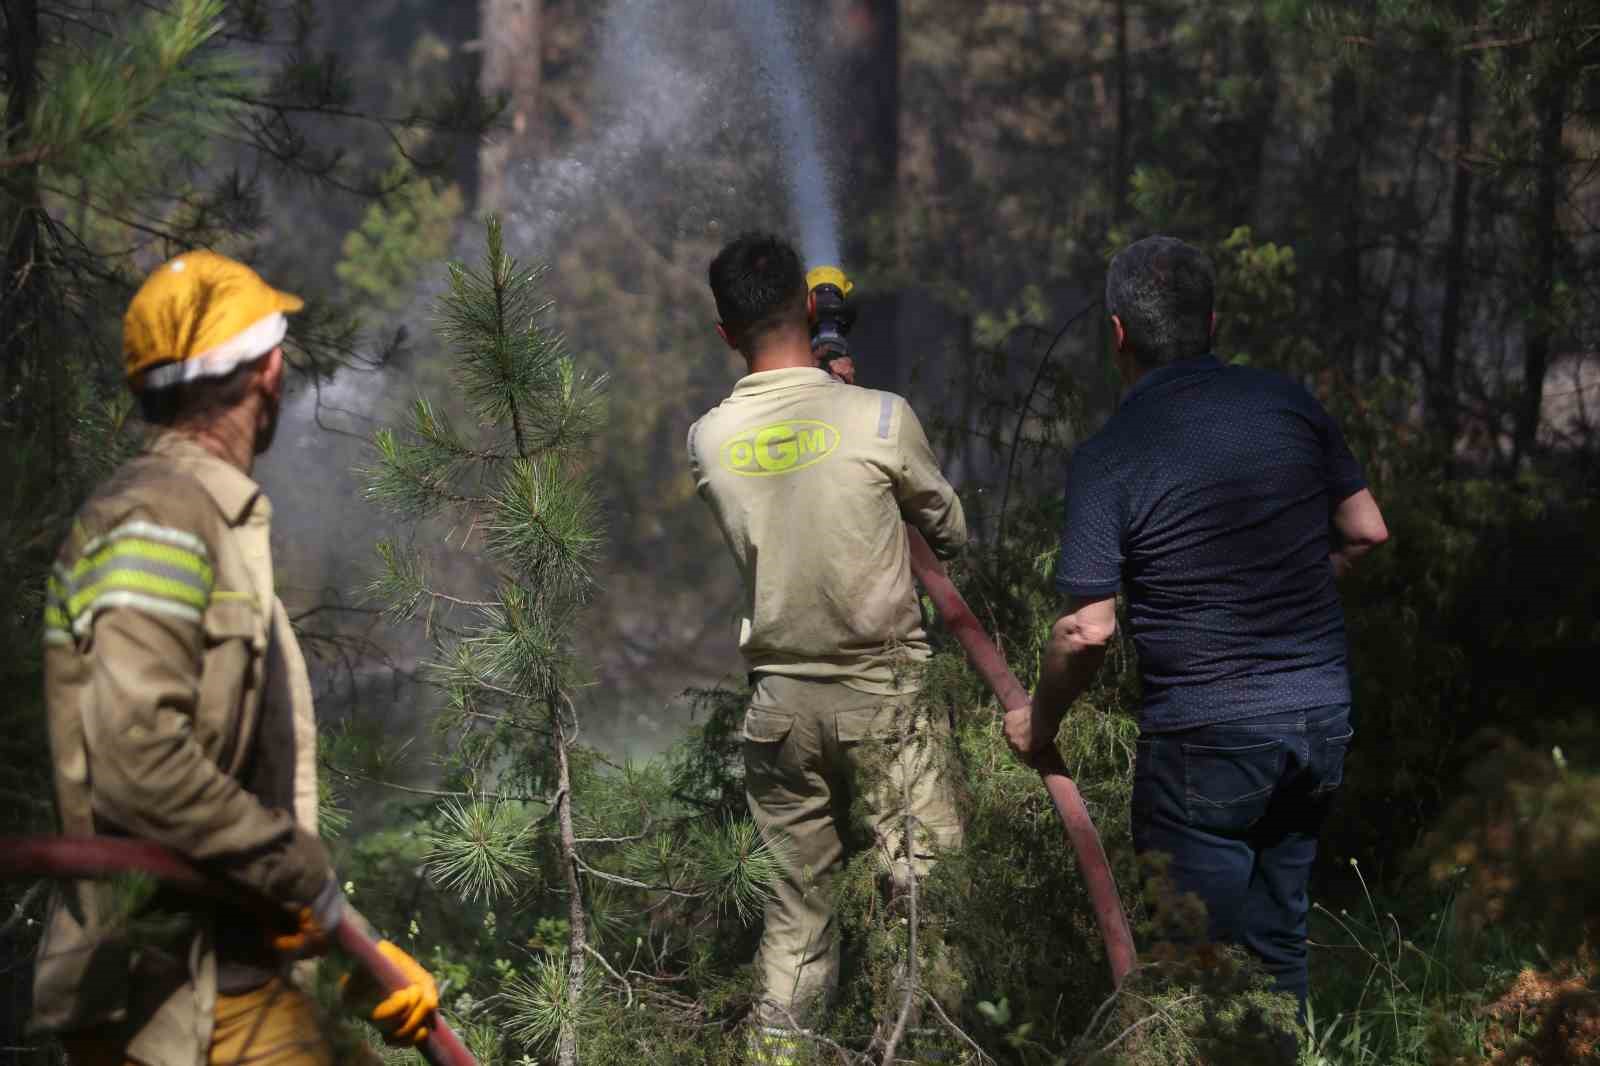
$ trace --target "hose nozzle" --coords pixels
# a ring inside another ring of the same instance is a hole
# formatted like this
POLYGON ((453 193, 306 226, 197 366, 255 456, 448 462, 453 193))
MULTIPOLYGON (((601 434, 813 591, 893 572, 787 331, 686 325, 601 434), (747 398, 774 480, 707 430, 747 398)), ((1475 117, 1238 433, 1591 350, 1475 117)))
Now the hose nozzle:
POLYGON ((846 337, 855 320, 855 309, 848 299, 854 286, 841 269, 834 266, 817 266, 806 274, 807 287, 812 297, 811 342, 813 352, 826 365, 837 359, 851 355, 846 337))

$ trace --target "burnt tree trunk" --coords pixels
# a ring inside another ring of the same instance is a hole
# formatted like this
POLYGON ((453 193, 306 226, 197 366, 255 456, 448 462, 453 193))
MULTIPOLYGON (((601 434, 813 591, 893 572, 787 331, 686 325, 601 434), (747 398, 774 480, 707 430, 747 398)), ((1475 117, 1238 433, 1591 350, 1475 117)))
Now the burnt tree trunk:
POLYGON ((1113 226, 1120 224, 1124 216, 1129 178, 1128 169, 1129 111, 1129 70, 1127 34, 1127 0, 1117 0, 1114 13, 1116 106, 1111 198, 1111 217, 1113 226))
MULTIPOLYGON (((828 34, 833 44, 832 89, 821 116, 824 139, 833 139, 841 216, 844 268, 853 275, 863 267, 882 276, 901 262, 902 251, 897 232, 901 105, 900 101, 900 0, 830 0, 828 34)), ((901 366, 900 294, 864 287, 857 290, 859 325, 853 335, 861 354, 856 361, 861 384, 896 390, 905 388, 907 368, 901 366)))
POLYGON ((540 95, 542 79, 542 0, 480 0, 480 39, 483 53, 480 71, 480 92, 491 98, 502 98, 507 102, 502 116, 505 126, 495 132, 479 153, 478 209, 480 213, 502 211, 506 200, 506 172, 512 163, 535 154, 541 141, 540 95))
MULTIPOLYGON (((1456 162, 1453 177, 1449 230, 1443 266, 1445 290, 1441 314, 1439 352, 1431 383, 1428 411, 1434 427, 1445 447, 1448 463, 1460 431, 1458 370, 1463 298, 1467 280, 1465 274, 1473 175, 1466 157, 1472 145, 1477 77, 1477 58, 1472 53, 1462 53, 1457 68, 1455 134, 1456 162)), ((1473 6, 1468 4, 1465 14, 1469 25, 1473 6)))
POLYGON ((1333 253, 1326 265, 1320 302, 1324 313, 1324 335, 1331 339, 1331 349, 1349 359, 1348 368, 1354 380, 1363 381, 1376 376, 1381 355, 1379 340, 1365 325, 1365 295, 1362 272, 1362 170, 1365 129, 1365 108, 1356 72, 1346 63, 1335 72, 1330 91, 1331 144, 1327 160, 1329 180, 1325 189, 1334 237, 1333 253))
MULTIPOLYGON (((881 217, 894 210, 899 158, 900 79, 899 72, 900 29, 898 0, 835 0, 832 30, 838 54, 835 82, 839 98, 828 109, 837 116, 843 193, 847 211, 858 218, 881 217)), ((847 259, 858 263, 871 256, 882 259, 891 249, 867 249, 864 244, 869 236, 866 226, 850 226, 845 234, 847 259)))
MULTIPOLYGON (((28 364, 37 326, 43 273, 35 268, 39 249, 41 205, 37 163, 30 162, 8 169, 0 214, 0 237, 4 250, 3 272, 0 276, 0 412, 30 413, 36 407, 29 399, 28 364)), ((39 14, 37 0, 0 0, 0 10, 4 17, 6 110, 0 134, 0 156, 18 154, 28 142, 30 118, 38 93, 39 14)))
POLYGON ((1533 218, 1533 264, 1529 295, 1532 318, 1524 351, 1522 389, 1518 402, 1513 440, 1513 466, 1517 465, 1536 448, 1544 385, 1554 339, 1553 302, 1560 237, 1557 220, 1562 166, 1562 136, 1566 114, 1568 82, 1563 74, 1554 74, 1535 96, 1538 121, 1535 200, 1533 218))

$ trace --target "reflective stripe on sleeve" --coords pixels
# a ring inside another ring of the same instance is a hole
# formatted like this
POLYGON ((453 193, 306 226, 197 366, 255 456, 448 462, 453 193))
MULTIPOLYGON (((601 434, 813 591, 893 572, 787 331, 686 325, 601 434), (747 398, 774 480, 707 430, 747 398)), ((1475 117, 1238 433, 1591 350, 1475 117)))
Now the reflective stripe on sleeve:
POLYGON ((65 635, 87 633, 98 610, 125 607, 198 623, 211 598, 215 577, 204 542, 190 533, 135 520, 91 542, 69 572, 58 566, 52 580, 45 618, 46 641, 59 640, 65 635))
POLYGON ((43 639, 46 644, 69 644, 72 639, 70 617, 66 608, 66 589, 70 582, 70 577, 62 567, 56 566, 47 580, 47 594, 44 612, 44 628, 43 639))

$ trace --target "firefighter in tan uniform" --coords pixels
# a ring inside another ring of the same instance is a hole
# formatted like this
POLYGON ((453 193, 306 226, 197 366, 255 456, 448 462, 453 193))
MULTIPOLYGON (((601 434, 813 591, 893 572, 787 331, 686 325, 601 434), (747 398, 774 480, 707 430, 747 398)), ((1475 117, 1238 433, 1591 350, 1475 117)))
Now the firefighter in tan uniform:
POLYGON ((938 554, 947 558, 965 545, 962 504, 940 471, 919 421, 901 396, 842 384, 819 367, 810 346, 805 277, 794 249, 775 237, 751 233, 726 246, 709 267, 723 338, 745 356, 750 373, 688 433, 688 453, 698 491, 713 511, 747 589, 739 643, 755 685, 743 731, 748 803, 754 820, 785 858, 786 875, 767 908, 758 964, 765 986, 750 1044, 753 1061, 781 1064, 797 1056, 796 1027, 808 1024, 837 982, 838 946, 830 900, 830 880, 845 860, 840 821, 856 800, 864 807, 886 870, 898 885, 925 874, 934 852, 960 844, 962 830, 951 787, 942 770, 950 724, 917 707, 918 666, 931 655, 910 570, 906 521, 918 528, 938 554), (909 814, 913 840, 904 838, 909 814))
MULTIPOLYGON (((198 250, 164 264, 144 283, 124 317, 124 353, 128 378, 148 421, 160 428, 149 446, 93 493, 77 515, 51 578, 45 620, 47 700, 57 806, 64 835, 127 835, 162 844, 247 896, 281 903, 285 920, 275 927, 257 907, 188 899, 157 887, 138 893, 102 882, 70 882, 54 897, 37 965, 33 1028, 60 1035, 73 1066, 130 1063, 158 1066, 326 1064, 334 1059, 310 1001, 291 976, 295 960, 324 951, 344 905, 327 853, 317 834, 316 730, 305 663, 275 588, 269 544, 271 506, 250 475, 253 459, 271 443, 282 394, 285 316, 301 308, 300 299, 275 290, 244 265, 198 250)), ((382 949, 414 980, 379 1006, 373 1018, 393 1043, 421 1040, 438 997, 431 976, 390 944, 382 949)))

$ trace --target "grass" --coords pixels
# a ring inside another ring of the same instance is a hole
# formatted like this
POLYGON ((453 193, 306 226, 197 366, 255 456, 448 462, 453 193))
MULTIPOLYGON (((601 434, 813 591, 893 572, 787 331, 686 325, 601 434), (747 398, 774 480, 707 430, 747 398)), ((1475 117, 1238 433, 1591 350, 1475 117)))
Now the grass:
POLYGON ((1454 895, 1436 897, 1424 912, 1389 909, 1373 896, 1358 864, 1351 860, 1362 892, 1357 911, 1314 906, 1311 933, 1312 994, 1299 1066, 1434 1066, 1441 1063, 1488 1062, 1508 1041, 1527 1034, 1533 1019, 1519 1018, 1508 1027, 1492 1010, 1494 1003, 1519 974, 1551 966, 1538 944, 1511 925, 1471 937, 1457 931, 1454 895))

